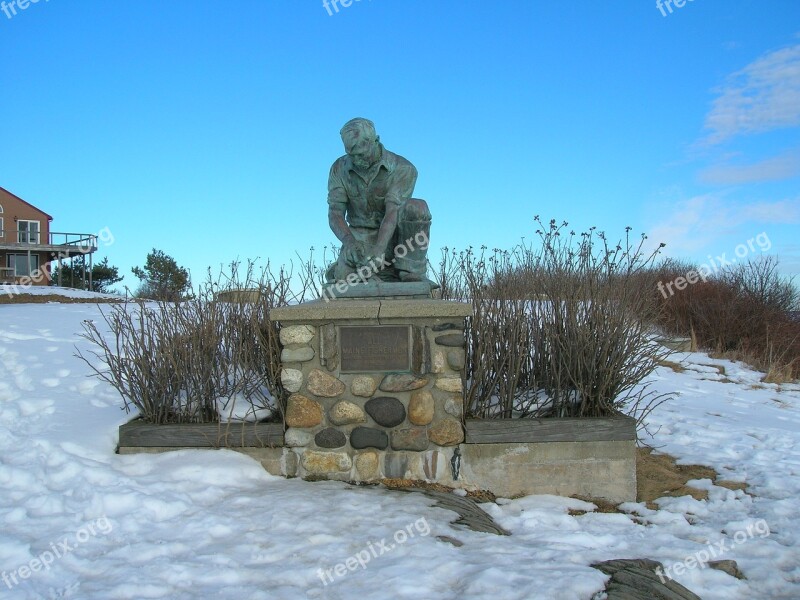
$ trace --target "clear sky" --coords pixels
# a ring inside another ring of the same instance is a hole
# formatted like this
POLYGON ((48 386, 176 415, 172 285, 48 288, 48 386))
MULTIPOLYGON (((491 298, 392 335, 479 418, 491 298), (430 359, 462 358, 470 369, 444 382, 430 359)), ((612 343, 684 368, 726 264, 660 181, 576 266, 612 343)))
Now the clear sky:
POLYGON ((54 216, 53 231, 113 232, 114 243, 99 250, 136 286, 130 271, 154 247, 164 250, 201 279, 207 267, 257 257, 282 263, 335 240, 327 225, 326 189, 329 166, 343 151, 338 132, 346 120, 359 115, 374 120, 385 147, 410 159, 420 171, 415 196, 428 200, 433 214, 431 261, 438 262, 439 247, 510 247, 522 238, 533 239, 534 215, 568 221, 578 230, 594 225, 618 238, 627 225, 665 244, 668 255, 704 261, 708 255, 733 257, 736 247, 764 232, 785 273, 800 273, 800 3, 796 0, 691 0, 658 8, 652 0, 580 1, 358 0, 325 8, 321 0, 170 0, 165 2, 62 0, 0 4, 0 185, 54 216))

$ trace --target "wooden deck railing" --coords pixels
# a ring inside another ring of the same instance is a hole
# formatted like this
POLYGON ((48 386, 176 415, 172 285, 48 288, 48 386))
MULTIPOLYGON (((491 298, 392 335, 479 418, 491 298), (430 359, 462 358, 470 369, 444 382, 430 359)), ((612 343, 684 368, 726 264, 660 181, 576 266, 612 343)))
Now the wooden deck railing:
POLYGON ((41 232, 37 232, 4 230, 0 230, 0 243, 12 244, 31 245, 69 246, 69 247, 85 249, 89 251, 97 248, 97 236, 93 234, 83 233, 61 232, 50 232, 47 243, 43 245, 41 232), (8 238, 15 238, 14 242, 8 238))

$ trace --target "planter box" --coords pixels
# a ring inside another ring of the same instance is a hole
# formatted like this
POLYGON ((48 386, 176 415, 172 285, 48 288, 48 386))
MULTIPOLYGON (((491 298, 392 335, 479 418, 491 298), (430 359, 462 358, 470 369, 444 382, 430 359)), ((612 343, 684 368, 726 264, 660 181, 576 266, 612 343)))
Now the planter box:
POLYGON ((518 443, 573 442, 636 441, 636 419, 625 416, 608 418, 562 418, 466 420, 466 444, 518 443))
POLYGON ((179 424, 150 424, 138 419, 119 426, 119 446, 121 451, 125 448, 239 448, 246 447, 255 448, 282 447, 284 442, 284 429, 282 423, 235 423, 179 424))
MULTIPOLYGON (((489 420, 468 420, 465 426, 466 441, 457 446, 461 464, 456 472, 450 468, 455 455, 446 451, 396 453, 403 464, 404 477, 434 480, 456 488, 492 490, 498 496, 511 497, 538 494, 600 498, 616 503, 636 501, 636 420, 622 416, 612 418, 589 418, 489 420), (438 468, 432 475, 431 464, 439 464, 438 468)), ((266 470, 274 475, 291 476, 298 474, 298 456, 291 448, 284 448, 284 429, 282 423, 226 423, 155 425, 136 420, 120 426, 119 453, 159 452, 188 448, 226 448, 244 453, 260 461, 266 470)))
POLYGON ((236 303, 255 303, 259 301, 261 296, 261 290, 257 288, 244 288, 240 289, 233 289, 220 291, 216 295, 216 300, 219 302, 236 303))
POLYGON ((621 416, 612 418, 564 418, 466 421, 466 442, 462 447, 462 478, 482 488, 491 490, 498 495, 510 497, 534 494, 548 494, 600 498, 616 503, 636 501, 636 421, 632 417, 621 416))

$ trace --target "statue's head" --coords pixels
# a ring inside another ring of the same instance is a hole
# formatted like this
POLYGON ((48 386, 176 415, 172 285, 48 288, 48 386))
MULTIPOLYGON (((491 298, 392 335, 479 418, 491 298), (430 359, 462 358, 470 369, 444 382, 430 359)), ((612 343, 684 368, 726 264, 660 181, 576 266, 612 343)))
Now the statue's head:
POLYGON ((346 153, 350 156, 355 166, 360 169, 368 169, 380 156, 379 137, 376 133, 374 123, 366 118, 356 118, 347 122, 343 127, 340 132, 346 153))

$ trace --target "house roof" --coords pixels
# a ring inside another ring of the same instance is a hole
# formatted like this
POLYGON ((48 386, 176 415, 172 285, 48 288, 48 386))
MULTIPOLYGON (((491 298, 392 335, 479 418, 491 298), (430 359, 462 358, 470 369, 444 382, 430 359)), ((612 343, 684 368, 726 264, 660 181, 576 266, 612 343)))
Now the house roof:
POLYGON ((4 192, 10 196, 32 208, 40 212, 47 217, 50 222, 54 218, 37 207, 19 197, 1 186, 0 187, 0 191, 4 192))

